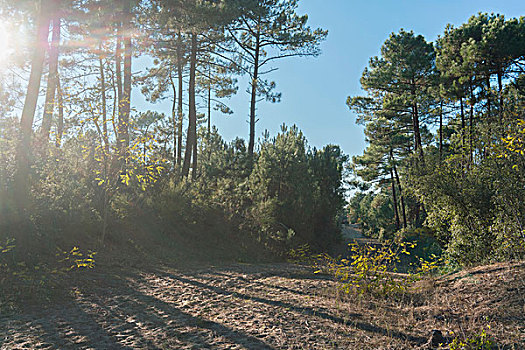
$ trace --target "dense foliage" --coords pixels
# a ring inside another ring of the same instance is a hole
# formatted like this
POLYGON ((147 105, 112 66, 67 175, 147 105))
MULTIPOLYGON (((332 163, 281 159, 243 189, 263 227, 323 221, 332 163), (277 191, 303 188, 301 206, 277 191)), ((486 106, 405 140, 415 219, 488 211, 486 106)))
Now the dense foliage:
POLYGON ((1 76, 0 157, 0 240, 15 239, 13 254, 54 254, 55 246, 77 245, 144 248, 187 250, 186 255, 205 256, 210 251, 223 249, 230 258, 259 251, 280 254, 291 246, 307 243, 319 250, 338 240, 336 220, 344 205, 342 180, 345 157, 337 146, 327 146, 321 150, 310 148, 298 128, 283 126, 281 133, 271 139, 267 134, 257 145, 255 138, 255 104, 261 96, 272 102, 279 100, 274 83, 260 77, 273 71, 272 61, 286 57, 319 55, 319 42, 326 36, 326 30, 309 28, 306 17, 296 14, 297 0, 245 1, 226 0, 218 1, 94 1, 42 0, 38 1, 1 1, 0 15, 13 22, 13 33, 33 38, 14 46, 1 76), (226 143, 211 123, 212 111, 231 113, 226 99, 238 90, 236 77, 244 74, 250 76, 252 126, 247 146, 242 138, 226 143), (171 114, 147 110, 137 110, 132 100, 134 89, 140 90, 151 104, 167 98, 174 102, 171 114), (139 56, 144 56, 145 71, 133 73, 132 63, 139 56))
POLYGON ((525 95, 525 17, 506 19, 503 15, 479 14, 457 28, 449 25, 435 43, 429 43, 420 35, 404 31, 391 34, 382 47, 380 56, 372 58, 360 81, 368 96, 347 98, 349 107, 358 113, 358 122, 364 125, 368 145, 363 155, 353 158, 354 184, 360 189, 351 200, 349 208, 352 221, 362 223, 366 231, 373 235, 390 236, 403 229, 426 227, 446 249, 449 258, 466 265, 523 257, 525 253, 524 208, 523 126, 525 95))

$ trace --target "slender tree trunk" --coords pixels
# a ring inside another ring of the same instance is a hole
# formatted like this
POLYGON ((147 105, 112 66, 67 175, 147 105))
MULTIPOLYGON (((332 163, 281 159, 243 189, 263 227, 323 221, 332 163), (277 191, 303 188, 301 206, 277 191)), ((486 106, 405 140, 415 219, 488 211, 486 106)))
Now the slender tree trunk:
POLYGON ((422 163, 424 162, 424 156, 421 137, 420 130, 419 119, 419 115, 418 108, 417 104, 413 104, 413 123, 415 138, 415 151, 419 153, 419 158, 422 163))
POLYGON ((177 120, 177 100, 176 98, 177 96, 175 84, 173 80, 170 72, 169 78, 173 93, 172 111, 173 127, 173 164, 175 168, 177 161, 177 133, 178 129, 177 120))
POLYGON ((503 88, 502 79, 503 73, 500 65, 498 65, 497 73, 498 87, 499 108, 499 115, 500 121, 502 124, 503 120, 503 97, 502 92, 503 88))
MULTIPOLYGON (((392 169, 393 167, 394 174, 398 187, 398 191, 401 203, 401 208, 403 220, 403 228, 407 228, 406 210, 405 205, 404 197, 400 181, 399 175, 397 171, 397 168, 395 164, 394 160, 393 160, 393 164, 392 169)), ((394 159, 393 155, 393 151, 392 150, 391 157, 391 158, 394 159)))
POLYGON ((465 146, 465 121, 464 106, 463 97, 461 97, 460 100, 460 106, 461 126, 461 138, 462 150, 462 154, 464 154, 465 146))
POLYGON ((130 140, 129 133, 130 121, 131 101, 132 79, 132 54, 131 23, 131 14, 130 1, 128 0, 124 2, 124 15, 125 21, 123 43, 124 41, 124 67, 123 74, 124 72, 123 91, 123 114, 122 112, 123 131, 120 135, 124 141, 123 148, 121 151, 123 157, 127 158, 127 151, 130 140))
MULTIPOLYGON (((416 100, 416 95, 415 88, 414 86, 411 92, 413 97, 412 110, 414 138, 414 150, 419 153, 420 162, 424 163, 424 156, 420 131, 419 115, 418 106, 416 100)), ((413 80, 412 83, 415 87, 415 83, 413 80)))
POLYGON ((207 97, 207 135, 209 141, 211 130, 211 66, 209 66, 208 69, 208 78, 207 97))
MULTIPOLYGON (((106 190, 107 185, 103 185, 105 186, 104 190, 103 199, 103 215, 102 230, 101 243, 103 246, 107 230, 108 215, 109 209, 109 200, 108 196, 107 189, 106 190)), ((105 176, 106 176, 107 179, 107 173, 105 176)))
MULTIPOLYGON (((181 176, 186 177, 189 175, 189 171, 192 153, 195 151, 196 139, 196 116, 195 93, 195 78, 196 66, 197 44, 197 38, 195 34, 191 34, 191 39, 190 68, 190 73, 188 90, 189 96, 189 122, 183 167, 181 176)), ((196 156, 194 156, 194 165, 196 162, 196 156)))
POLYGON ((33 55, 31 63, 31 69, 20 125, 20 132, 19 141, 17 146, 16 159, 17 167, 15 177, 15 197, 18 202, 19 209, 25 209, 29 203, 29 172, 30 168, 32 127, 36 109, 45 57, 45 51, 49 29, 50 21, 47 11, 47 1, 41 1, 40 10, 37 22, 37 31, 33 55))
POLYGON ((105 157, 109 156, 109 140, 107 122, 107 109, 106 86, 106 81, 105 77, 103 60, 101 56, 99 58, 99 67, 101 90, 100 89, 101 95, 102 110, 103 132, 103 139, 104 143, 105 157))
POLYGON ((256 109, 257 89, 258 80, 259 68, 260 42, 260 29, 257 25, 257 29, 255 45, 255 56, 254 67, 251 85, 251 90, 250 113, 250 129, 248 150, 248 154, 251 159, 253 157, 255 142, 256 109))
MULTIPOLYGON (((192 100, 190 101, 193 106, 191 110, 192 114, 193 121, 192 125, 193 141, 192 167, 192 178, 194 181, 197 177, 198 167, 198 147, 197 124, 196 108, 195 97, 195 77, 196 67, 197 57, 196 59, 198 47, 197 46, 198 44, 196 35, 194 35, 195 44, 194 70, 193 75, 194 79, 192 93, 192 100)), ((193 47, 193 41, 192 44, 193 47)))
POLYGON ((490 74, 491 73, 487 73, 486 78, 486 89, 487 111, 487 118, 488 124, 487 143, 484 148, 483 153, 484 158, 488 157, 489 153, 489 149, 491 141, 492 129, 491 102, 490 93, 491 95, 490 74))
POLYGON ((105 77, 103 60, 102 56, 99 56, 99 64, 101 92, 102 112, 103 132, 104 152, 103 156, 104 162, 104 172, 103 195, 103 202, 102 215, 103 215, 101 244, 103 244, 105 239, 107 229, 107 225, 109 206, 108 184, 109 176, 109 140, 107 122, 107 109, 106 86, 106 81, 105 77))
POLYGON ((439 158, 440 164, 442 160, 443 148, 443 100, 441 100, 440 102, 440 106, 439 125, 439 158))
POLYGON ((58 149, 61 145, 64 127, 64 112, 63 93, 62 91, 60 77, 58 77, 57 80, 57 91, 58 113, 58 119, 57 123, 56 140, 56 146, 58 149))
POLYGON ((120 115, 122 107, 121 106, 121 102, 123 99, 122 73, 122 25, 120 22, 117 26, 117 32, 115 52, 115 73, 117 93, 118 109, 120 115))
POLYGON ((48 77, 44 111, 42 122, 40 139, 41 141, 41 152, 43 157, 46 157, 47 149, 52 121, 52 118, 55 105, 55 97, 57 88, 58 74, 58 68, 59 48, 61 32, 61 20, 58 13, 58 2, 55 0, 53 5, 53 17, 52 24, 53 28, 52 33, 52 40, 49 46, 49 72, 48 77))
POLYGON ((491 121, 491 100, 490 96, 491 94, 490 75, 491 74, 487 73, 486 78, 486 91, 487 109, 487 115, 488 121, 491 121))
POLYGON ((470 103, 469 118, 469 158, 471 165, 473 162, 473 155, 474 151, 473 142, 474 135, 473 133, 474 127, 473 123, 474 117, 474 94, 472 84, 470 84, 470 98, 469 105, 470 103))
POLYGON ((115 53, 115 74, 117 94, 116 99, 118 109, 117 134, 117 138, 118 162, 123 163, 124 158, 122 152, 124 145, 126 136, 125 135, 125 125, 123 117, 124 113, 124 100, 123 93, 122 70, 122 22, 117 25, 117 33, 115 53))
POLYGON ((193 146, 192 165, 192 178, 194 181, 197 177, 198 171, 198 150, 197 137, 194 138, 193 146))
POLYGON ((396 226, 396 231, 400 229, 400 221, 398 207, 397 195, 396 193, 394 176, 392 167, 391 169, 390 167, 391 182, 392 192, 393 199, 394 211, 396 226))
POLYGON ((182 152, 183 130, 183 77, 182 73, 183 69, 182 54, 182 35, 179 31, 177 41, 177 62, 178 84, 178 90, 179 94, 178 99, 178 139, 177 160, 177 164, 180 166, 182 163, 182 152))

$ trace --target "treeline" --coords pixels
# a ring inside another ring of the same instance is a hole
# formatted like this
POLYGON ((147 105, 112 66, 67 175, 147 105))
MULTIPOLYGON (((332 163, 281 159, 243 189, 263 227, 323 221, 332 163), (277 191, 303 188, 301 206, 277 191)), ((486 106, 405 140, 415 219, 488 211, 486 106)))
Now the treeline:
POLYGON ((319 55, 319 43, 326 37, 327 31, 309 28, 306 15, 297 15, 297 0, 238 1, 234 0, 209 1, 191 0, 156 1, 124 0, 114 1, 96 0, 74 1, 65 0, 11 1, 0 2, 1 15, 12 24, 13 36, 33 38, 25 45, 14 46, 1 77, 2 113, 0 117, 0 237, 17 238, 19 250, 52 245, 57 241, 75 242, 83 235, 104 244, 116 239, 116 232, 130 232, 127 240, 137 239, 132 233, 140 224, 153 223, 150 229, 168 234, 185 232, 186 240, 226 237, 238 247, 253 242, 278 253, 294 245, 308 243, 311 247, 323 248, 337 239, 336 217, 343 208, 342 174, 345 157, 337 146, 327 146, 321 150, 311 149, 299 129, 284 127, 275 138, 266 135, 258 144, 256 138, 256 105, 262 100, 278 102, 280 98, 275 82, 265 79, 274 69, 272 62, 286 57, 319 55), (238 92, 237 76, 248 75, 250 131, 247 144, 240 137, 231 143, 224 141, 212 125, 212 112, 232 113, 226 98, 238 92), (136 110, 133 100, 134 90, 138 90, 152 103, 168 99, 172 102, 171 114, 136 110), (147 67, 141 73, 133 72, 139 66, 147 67))
POLYGON ((368 95, 348 98, 347 105, 359 115, 357 121, 364 126, 368 145, 363 154, 353 158, 354 184, 357 190, 349 206, 351 219, 361 222, 367 233, 390 238, 397 232, 417 231, 432 235, 445 247, 449 258, 465 265, 523 257, 525 252, 525 176, 524 141, 525 73, 525 17, 508 19, 501 15, 477 14, 459 27, 449 25, 434 43, 427 42, 423 36, 402 30, 391 34, 382 46, 380 55, 371 59, 361 78, 361 85, 368 95))

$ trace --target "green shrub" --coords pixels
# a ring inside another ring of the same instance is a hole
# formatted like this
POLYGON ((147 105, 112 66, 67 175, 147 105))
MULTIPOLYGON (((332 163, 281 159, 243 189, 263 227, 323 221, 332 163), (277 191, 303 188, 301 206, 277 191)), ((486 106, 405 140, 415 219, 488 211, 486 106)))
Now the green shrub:
POLYGON ((495 341, 488 335, 483 328, 480 333, 462 339, 459 337, 455 337, 450 345, 450 350, 489 350, 497 348, 495 341))

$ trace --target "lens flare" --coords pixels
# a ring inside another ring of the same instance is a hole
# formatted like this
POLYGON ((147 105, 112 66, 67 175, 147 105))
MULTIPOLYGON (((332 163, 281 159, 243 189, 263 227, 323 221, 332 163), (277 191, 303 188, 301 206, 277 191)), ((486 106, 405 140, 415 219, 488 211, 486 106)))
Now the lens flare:
POLYGON ((10 36, 8 28, 4 23, 0 23, 0 64, 5 62, 8 58, 10 55, 11 51, 10 42, 11 44, 10 36))

